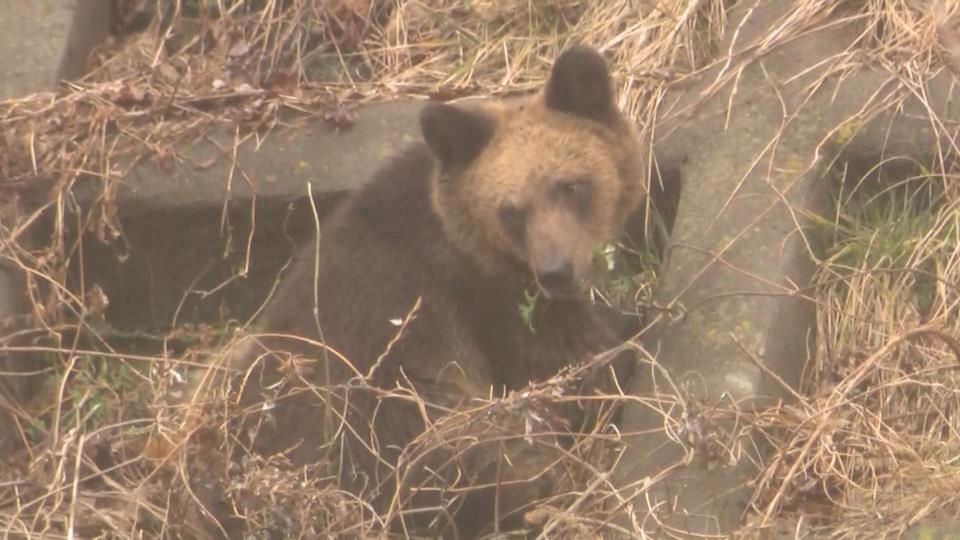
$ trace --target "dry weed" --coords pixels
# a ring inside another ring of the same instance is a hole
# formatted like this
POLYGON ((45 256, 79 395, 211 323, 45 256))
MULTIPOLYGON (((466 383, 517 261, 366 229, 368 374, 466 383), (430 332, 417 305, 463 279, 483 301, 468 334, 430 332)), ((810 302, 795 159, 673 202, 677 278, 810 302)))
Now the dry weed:
MULTIPOLYGON (((0 262, 25 272, 31 306, 27 328, 0 337, 0 353, 37 357, 44 382, 30 401, 18 404, 0 391, 0 406, 11 413, 23 450, 0 461, 0 531, 13 536, 188 535, 189 509, 181 507, 189 465, 207 463, 177 440, 184 412, 171 405, 185 371, 208 362, 229 337, 200 337, 187 349, 142 355, 116 350, 98 326, 109 300, 68 280, 71 260, 83 255, 76 231, 90 230, 102 241, 124 247, 124 234, 117 217, 117 185, 135 164, 186 165, 179 150, 223 126, 245 136, 267 137, 279 126, 317 118, 349 125, 351 105, 405 96, 445 98, 527 91, 541 84, 557 52, 574 41, 595 45, 608 56, 620 81, 620 103, 644 128, 654 129, 663 95, 709 67, 737 62, 720 49, 730 2, 718 0, 510 0, 506 2, 437 0, 222 0, 128 1, 122 24, 155 15, 146 31, 108 43, 91 75, 53 91, 0 104, 0 262), (50 235, 38 244, 22 241, 40 221, 50 223, 50 235), (94 193, 94 204, 80 205, 75 193, 84 188, 94 193)), ((957 517, 960 437, 957 420, 960 317, 960 190, 953 167, 955 148, 941 148, 934 163, 917 165, 937 195, 898 230, 883 229, 890 219, 858 216, 840 200, 835 247, 820 267, 817 284, 819 350, 807 378, 809 395, 792 404, 753 413, 688 404, 688 425, 667 428, 709 442, 714 419, 737 416, 743 429, 733 440, 762 437, 777 447, 758 479, 745 534, 761 532, 778 518, 801 514, 837 538, 871 537, 904 530, 925 516, 957 517)), ((958 69, 958 2, 951 0, 801 0, 758 44, 755 55, 841 16, 860 20, 864 29, 855 47, 834 60, 841 71, 870 64, 893 73, 899 86, 892 98, 863 112, 862 119, 896 107, 903 96, 923 96, 923 83, 944 69, 958 69)), ((237 481, 230 492, 255 529, 307 535, 371 536, 382 530, 387 519, 331 482, 329 469, 290 472, 274 461, 250 456, 228 474, 237 481)), ((634 534, 612 518, 626 503, 609 476, 620 451, 618 431, 604 420, 566 446, 562 490, 531 508, 526 517, 549 537, 580 538, 608 530, 634 534)), ((537 400, 575 399, 562 391, 581 373, 575 371, 502 400, 492 400, 447 422, 452 433, 472 422, 488 423, 499 414, 534 414, 537 400)), ((228 440, 229 398, 216 393, 202 396, 210 411, 192 439, 214 449, 228 440)), ((649 396, 589 396, 607 403, 642 402, 650 406, 680 406, 649 396)), ((703 443, 690 450, 728 452, 703 443)), ((936 117, 929 118, 938 131, 951 129, 936 117)), ((536 430, 518 436, 554 437, 536 430)))

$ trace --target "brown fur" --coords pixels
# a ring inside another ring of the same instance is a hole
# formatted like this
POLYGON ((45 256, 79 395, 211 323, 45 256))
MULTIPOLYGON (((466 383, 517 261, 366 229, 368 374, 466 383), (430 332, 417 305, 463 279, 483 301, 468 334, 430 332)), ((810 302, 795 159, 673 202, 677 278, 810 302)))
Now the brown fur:
MULTIPOLYGON (((340 460, 340 484, 359 493, 382 513, 419 482, 438 483, 422 471, 433 470, 453 484, 453 468, 442 465, 454 459, 465 479, 486 482, 500 481, 498 516, 503 519, 549 488, 549 474, 533 480, 557 455, 519 439, 470 446, 469 425, 446 434, 451 443, 420 454, 400 454, 413 440, 426 449, 434 440, 423 429, 452 412, 545 378, 621 340, 576 289, 547 290, 537 304, 533 333, 518 314, 525 292, 550 270, 569 268, 571 284, 587 275, 594 248, 619 236, 628 213, 642 196, 639 143, 632 126, 614 107, 612 89, 602 57, 579 46, 561 56, 545 90, 533 96, 484 105, 427 105, 421 118, 427 145, 418 145, 389 165, 329 219, 318 242, 306 246, 257 325, 261 334, 287 334, 298 338, 263 337, 240 348, 231 361, 235 367, 258 366, 243 382, 245 402, 258 412, 260 400, 277 400, 268 418, 258 413, 249 418, 260 427, 252 449, 265 453, 285 452, 294 466, 326 459, 340 460), (389 321, 406 318, 419 300, 419 308, 401 331, 389 321), (503 210, 509 205, 525 215, 503 210)), ((461 535, 469 536, 495 525, 490 490, 474 496, 453 519, 461 535)), ((485 432, 522 433, 523 420, 494 422, 485 432)), ((420 503, 452 506, 447 493, 421 496, 420 503)), ((431 522, 433 533, 454 534, 450 521, 431 522)), ((406 528, 431 523, 423 519, 403 522, 406 528)))

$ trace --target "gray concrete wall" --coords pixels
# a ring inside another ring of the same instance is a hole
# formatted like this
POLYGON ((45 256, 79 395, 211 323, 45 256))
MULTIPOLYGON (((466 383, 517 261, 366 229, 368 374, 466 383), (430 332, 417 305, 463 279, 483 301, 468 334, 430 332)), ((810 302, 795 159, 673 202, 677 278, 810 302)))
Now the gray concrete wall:
MULTIPOLYGON (((17 99, 34 93, 54 90, 60 72, 67 66, 72 74, 83 73, 86 64, 64 63, 64 51, 69 49, 84 59, 92 46, 106 35, 106 24, 94 25, 94 35, 87 31, 77 32, 78 25, 73 24, 75 13, 79 11, 101 20, 110 0, 0 0, 0 100, 17 99), (69 45, 72 35, 80 38, 79 44, 69 45)), ((0 250, 0 343, 8 343, 29 317, 23 276, 9 260, 9 254, 0 250)), ((0 378, 0 403, 4 403, 10 408, 17 408, 16 403, 29 399, 33 387, 32 378, 14 375, 0 378)), ((36 371, 39 359, 25 354, 11 355, 0 352, 0 372, 36 371)), ((19 439, 7 409, 0 409, 0 453, 9 452, 19 439)), ((29 245, 31 240, 27 234, 21 236, 21 241, 29 245)), ((13 217, 0 214, 0 219, 9 222, 13 217)))
MULTIPOLYGON (((74 266, 73 279, 85 279, 85 286, 99 285, 111 300, 106 320, 119 330, 163 331, 174 324, 219 323, 223 313, 242 321, 251 315, 265 299, 284 265, 294 253, 296 244, 311 237, 316 227, 308 199, 308 181, 317 201, 320 219, 329 214, 349 191, 367 182, 389 159, 420 139, 418 117, 420 102, 400 101, 363 108, 351 129, 339 132, 319 120, 297 128, 278 130, 260 144, 245 143, 237 153, 237 169, 230 183, 232 162, 214 143, 184 144, 176 149, 187 163, 165 170, 147 164, 134 168, 117 192, 119 218, 127 244, 106 246, 87 234, 83 269, 74 266), (212 166, 200 169, 188 164, 212 162, 212 166), (248 260, 251 267, 246 275, 238 274, 248 260), (228 227, 222 227, 225 201, 228 227)), ((97 181, 75 192, 82 205, 95 202, 97 181)), ((232 133, 215 133, 220 149, 232 145, 232 133)))
POLYGON ((76 5, 78 0, 0 0, 0 88, 0 100, 17 98, 31 93, 50 90, 54 85, 76 5))
MULTIPOLYGON (((307 181, 320 201, 321 214, 330 211, 343 193, 362 184, 391 156, 419 138, 418 102, 400 102, 363 108, 353 126, 338 132, 320 119, 292 129, 277 129, 261 144, 246 142, 238 152, 236 167, 221 150, 234 142, 232 130, 219 130, 207 141, 186 141, 176 150, 187 164, 161 170, 147 163, 136 167, 119 187, 116 201, 125 238, 106 246, 87 232, 84 244, 83 268, 74 263, 69 285, 77 291, 100 285, 111 303, 106 316, 113 326, 127 330, 161 330, 175 323, 215 322, 223 312, 242 319, 255 309, 292 253, 294 244, 313 231, 313 219, 307 203, 307 181), (249 259, 250 274, 231 279, 249 259), (226 226, 221 222, 225 202, 228 208, 226 226), (201 169, 188 163, 213 163, 201 169), (250 234, 252 221, 256 219, 256 233, 250 234), (226 279, 231 285, 218 287, 226 279), (214 288, 217 294, 204 294, 214 288)), ((0 44, 0 71, 12 74, 0 82, 3 96, 17 96, 51 89, 58 78, 76 78, 85 74, 90 51, 106 38, 111 23, 111 0, 0 0, 0 29, 7 38, 0 44)), ((80 178, 73 193, 81 206, 95 205, 100 193, 101 181, 80 178)), ((6 285, 0 296, 0 313, 13 313, 18 286, 6 285)), ((49 187, 38 181, 20 192, 24 201, 44 200, 49 187)))

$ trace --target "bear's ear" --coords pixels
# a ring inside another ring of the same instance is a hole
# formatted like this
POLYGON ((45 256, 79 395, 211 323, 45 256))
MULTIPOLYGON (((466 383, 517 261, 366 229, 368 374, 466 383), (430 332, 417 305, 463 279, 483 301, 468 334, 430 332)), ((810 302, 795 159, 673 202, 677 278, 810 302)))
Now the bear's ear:
POLYGON ((437 103, 427 103, 421 111, 420 122, 423 137, 429 147, 439 160, 443 169, 448 170, 467 165, 480 154, 493 135, 495 128, 495 120, 478 111, 469 110, 452 105, 437 103))
POLYGON ((605 60, 595 49, 580 45, 574 45, 566 50, 556 59, 548 82, 545 89, 545 99, 547 107, 554 110, 571 113, 600 121, 608 120, 615 112, 615 106, 611 80, 605 60))

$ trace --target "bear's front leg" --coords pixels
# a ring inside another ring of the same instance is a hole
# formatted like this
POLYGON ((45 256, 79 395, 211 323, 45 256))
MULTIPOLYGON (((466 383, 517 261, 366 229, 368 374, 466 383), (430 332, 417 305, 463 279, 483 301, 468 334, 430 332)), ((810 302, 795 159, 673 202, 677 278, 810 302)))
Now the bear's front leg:
POLYGON ((566 430, 562 420, 551 418, 550 404, 536 403, 519 393, 500 399, 491 399, 491 391, 481 392, 475 381, 449 381, 446 385, 430 381, 415 392, 417 401, 389 407, 399 416, 408 417, 417 408, 422 414, 424 430, 405 447, 397 460, 395 471, 397 489, 386 515, 405 531, 425 528, 432 534, 470 538, 476 535, 522 527, 524 514, 536 502, 549 495, 555 486, 556 465, 564 454, 555 434, 566 430))

